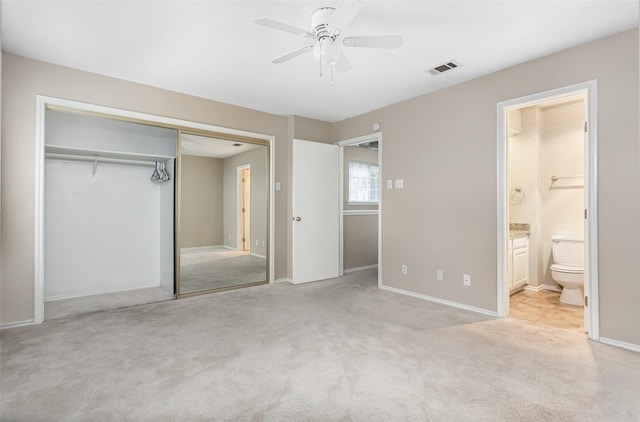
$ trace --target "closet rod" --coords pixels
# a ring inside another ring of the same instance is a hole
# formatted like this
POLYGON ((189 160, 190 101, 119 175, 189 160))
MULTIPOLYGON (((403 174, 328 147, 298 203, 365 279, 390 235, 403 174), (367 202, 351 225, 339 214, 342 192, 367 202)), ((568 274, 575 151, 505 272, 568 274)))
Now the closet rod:
POLYGON ((63 160, 76 161, 94 162, 103 163, 116 163, 123 164, 144 166, 155 167, 155 161, 147 161, 124 159, 109 158, 94 156, 84 156, 63 154, 51 153, 46 153, 45 156, 47 158, 63 160))

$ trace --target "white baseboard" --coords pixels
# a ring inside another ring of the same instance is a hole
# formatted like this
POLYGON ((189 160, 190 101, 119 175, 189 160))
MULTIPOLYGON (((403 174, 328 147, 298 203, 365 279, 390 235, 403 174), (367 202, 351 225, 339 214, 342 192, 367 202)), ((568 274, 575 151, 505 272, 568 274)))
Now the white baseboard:
POLYGON ((499 317, 497 312, 471 306, 458 303, 425 295, 400 289, 382 285, 379 285, 381 289, 385 290, 414 297, 425 300, 442 304, 449 306, 482 314, 494 317, 499 317))
POLYGON ((147 288, 153 288, 160 287, 167 291, 162 285, 158 284, 151 284, 149 285, 142 285, 130 288, 114 290, 93 291, 91 292, 74 294, 53 296, 51 297, 45 297, 44 301, 49 302, 61 300, 77 298, 86 297, 104 294, 113 293, 123 292, 142 289, 147 288))
POLYGON ((378 266, 377 264, 373 264, 373 265, 358 267, 348 269, 344 269, 343 272, 345 274, 353 272, 365 270, 375 268, 379 267, 378 266))
POLYGON ((23 326, 33 325, 35 324, 34 320, 24 320, 26 321, 22 321, 14 322, 10 323, 0 324, 0 331, 1 329, 5 329, 23 326))
POLYGON ((599 340, 600 342, 608 345, 625 349, 640 353, 640 345, 631 343, 624 342, 607 338, 600 337, 599 340))
POLYGON ((543 285, 544 290, 556 292, 560 292, 562 291, 558 286, 554 285, 544 284, 546 285, 543 285))
POLYGON ((289 278, 279 278, 281 279, 277 279, 276 278, 275 283, 283 283, 288 282, 286 283, 291 283, 291 279, 289 278))
POLYGON ((266 259, 266 256, 261 255, 254 253, 250 253, 251 256, 254 256, 259 258, 266 259))
POLYGON ((209 246, 191 247, 185 248, 181 248, 181 251, 190 251, 203 250, 217 248, 222 248, 226 246, 222 245, 211 245, 209 246))
POLYGON ((543 290, 545 290, 545 285, 543 285, 533 286, 527 285, 523 287, 525 291, 535 292, 539 292, 543 290))

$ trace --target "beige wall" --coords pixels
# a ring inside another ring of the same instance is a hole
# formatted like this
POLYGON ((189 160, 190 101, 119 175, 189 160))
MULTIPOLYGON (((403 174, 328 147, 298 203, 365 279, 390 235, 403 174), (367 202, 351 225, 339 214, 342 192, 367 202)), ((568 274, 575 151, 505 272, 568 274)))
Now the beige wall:
POLYGON ((223 161, 217 158, 181 155, 181 204, 180 227, 180 247, 184 248, 223 245, 223 161))
POLYGON ((294 134, 293 138, 303 140, 325 143, 333 143, 332 134, 332 124, 330 123, 320 121, 298 116, 292 116, 294 127, 294 134))
POLYGON ((36 95, 43 95, 134 111, 227 127, 271 135, 275 136, 275 179, 283 182, 283 189, 275 194, 275 278, 287 277, 287 157, 289 129, 287 118, 112 78, 3 53, 2 62, 2 172, 1 247, 2 261, 0 295, 0 324, 32 320, 34 313, 34 203, 36 95))
POLYGON ((343 266, 344 270, 359 268, 378 264, 378 215, 345 215, 343 222, 343 242, 344 246, 343 253, 343 266))
POLYGON ((640 284, 638 280, 640 272, 640 162, 639 135, 638 32, 631 30, 510 68, 454 87, 419 97, 335 124, 333 139, 349 139, 369 133, 374 121, 382 124, 384 140, 383 161, 385 178, 405 178, 404 190, 383 190, 382 251, 383 284, 492 311, 496 311, 497 241, 497 152, 496 105, 500 102, 556 88, 596 79, 598 83, 598 137, 599 287, 601 336, 640 345, 640 284), (463 287, 462 276, 465 272, 472 275, 471 287, 463 287), (436 282, 436 269, 444 269, 444 281, 436 282), (401 264, 408 264, 408 276, 400 273, 401 264))

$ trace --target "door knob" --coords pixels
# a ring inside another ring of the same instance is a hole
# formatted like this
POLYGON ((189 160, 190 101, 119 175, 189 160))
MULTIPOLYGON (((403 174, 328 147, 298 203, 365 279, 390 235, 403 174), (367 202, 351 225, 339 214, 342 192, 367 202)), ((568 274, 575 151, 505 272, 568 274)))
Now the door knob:
POLYGON ((302 220, 301 217, 297 216, 299 217, 294 217, 292 218, 293 220, 298 222, 302 220))

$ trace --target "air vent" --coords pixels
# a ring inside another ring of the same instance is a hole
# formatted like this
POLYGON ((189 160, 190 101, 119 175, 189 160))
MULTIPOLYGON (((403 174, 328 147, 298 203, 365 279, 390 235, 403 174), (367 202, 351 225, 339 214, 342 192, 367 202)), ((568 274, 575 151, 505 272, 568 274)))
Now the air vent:
POLYGON ((429 73, 434 76, 450 70, 461 66, 461 64, 453 60, 441 65, 440 65, 428 70, 429 73))

